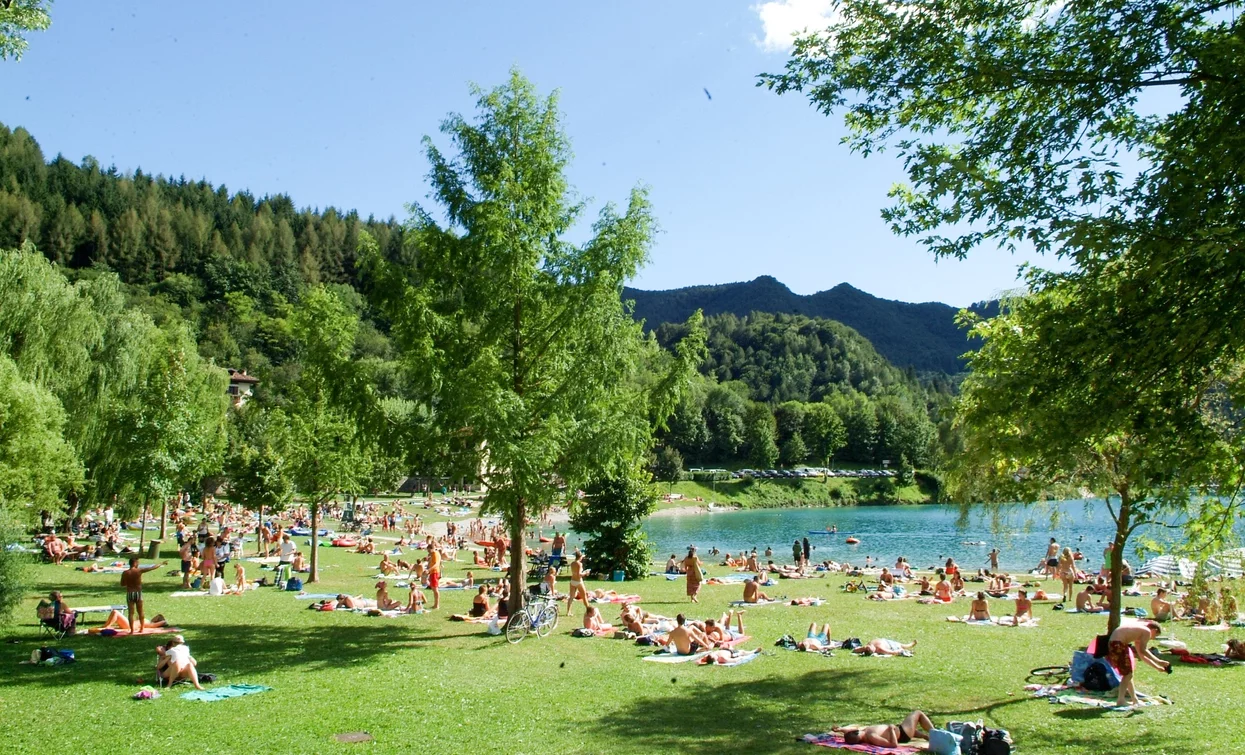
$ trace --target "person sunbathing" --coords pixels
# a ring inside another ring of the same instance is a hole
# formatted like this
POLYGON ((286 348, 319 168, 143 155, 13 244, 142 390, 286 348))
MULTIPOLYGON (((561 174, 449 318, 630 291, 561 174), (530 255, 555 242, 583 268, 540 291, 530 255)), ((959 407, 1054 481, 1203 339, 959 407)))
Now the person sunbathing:
POLYGON ((383 580, 377 582, 375 586, 377 591, 376 600, 376 605, 379 610, 397 610, 402 608, 402 604, 392 599, 389 595, 386 582, 383 580))
POLYGON ((831 638, 831 626, 828 621, 823 625, 821 631, 817 631, 817 623, 814 621, 809 628, 805 639, 796 644, 797 650, 809 652, 816 652, 829 649, 831 638))
POLYGON ((374 543, 370 537, 358 545, 355 551, 358 554, 374 554, 375 550, 374 543))
POLYGON ((965 589, 965 584, 961 574, 957 570, 951 577, 950 582, 952 591, 957 594, 963 594, 965 589))
POLYGON ((665 566, 664 574, 678 574, 682 573, 680 566, 675 554, 672 553, 665 566))
MULTIPOLYGON (((88 634, 100 634, 107 630, 113 630, 119 632, 127 632, 131 630, 131 625, 126 616, 116 610, 111 610, 102 626, 88 629, 88 634)), ((144 620, 140 626, 141 630, 165 627, 167 622, 161 613, 152 618, 144 620)))
POLYGON ((472 606, 469 612, 469 616, 477 618, 485 618, 491 616, 494 612, 488 596, 488 591, 486 586, 480 586, 477 593, 473 598, 472 606))
POLYGON ((919 582, 919 594, 923 596, 933 596, 934 593, 932 584, 927 576, 922 576, 919 582))
POLYGON ((744 636, 745 632, 742 619, 744 610, 732 610, 722 616, 720 620, 706 619, 702 631, 707 639, 716 646, 721 646, 730 642, 735 638, 744 636), (737 629, 732 631, 730 627, 732 620, 736 621, 737 629))
POLYGON ((1245 641, 1234 638, 1228 640, 1225 655, 1229 658, 1236 660, 1245 661, 1245 641))
POLYGON ((1018 593, 1015 603, 1015 610, 1013 616, 1013 626, 1020 626, 1022 621, 1033 618, 1032 611, 1032 603, 1027 596, 1027 591, 1021 588, 1018 593))
POLYGON ((584 616, 583 623, 584 628, 594 632, 603 632, 613 629, 612 625, 605 622, 597 606, 589 606, 584 616))
POLYGON ((398 572, 398 565, 389 559, 389 554, 385 552, 379 565, 379 570, 383 576, 395 576, 398 572))
POLYGON ((664 644, 668 646, 672 645, 678 655, 691 655, 712 644, 701 631, 692 626, 687 625, 685 617, 681 612, 675 619, 676 625, 668 634, 664 644))
POLYGON ((408 596, 408 601, 405 607, 406 612, 411 613, 416 613, 420 612, 425 601, 424 596, 417 581, 410 582, 410 592, 408 596))
POLYGON ((905 644, 890 639, 876 638, 868 643, 854 649, 852 653, 866 656, 879 655, 888 656, 911 655, 910 650, 917 645, 916 641, 905 644))
POLYGON ((157 666, 157 674, 170 686, 180 679, 189 679, 197 690, 202 690, 197 671, 197 662, 191 655, 182 635, 174 635, 166 646, 158 646, 156 649, 158 657, 157 666))
POLYGON ((1076 599, 1076 608, 1077 612, 1088 613, 1100 613, 1109 610, 1102 606, 1093 604, 1094 593, 1091 585, 1086 585, 1083 591, 1077 594, 1076 599))
POLYGON ((759 571, 760 568, 756 553, 752 552, 748 557, 745 563, 745 568, 750 571, 759 571))
POLYGON ((834 727, 832 731, 842 734, 845 742, 850 745, 859 744, 890 748, 896 748, 917 738, 928 739, 933 727, 927 715, 920 711, 913 711, 898 725, 852 725, 840 727, 834 727))
POLYGON ((978 592, 976 599, 971 603, 969 620, 976 621, 991 621, 991 616, 989 610, 989 606, 984 592, 978 592))
POLYGON ((759 590, 759 581, 755 578, 750 578, 745 581, 743 589, 743 602, 753 604, 764 601, 767 602, 772 600, 772 598, 759 590))
POLYGON ((344 594, 338 594, 336 597, 336 603, 335 608, 345 608, 352 609, 361 608, 363 600, 361 596, 351 596, 344 594))
POLYGON ((1151 611, 1156 621, 1163 622, 1169 621, 1172 618, 1175 605, 1166 599, 1168 592, 1165 588, 1159 587, 1151 602, 1151 611))
POLYGON ((879 577, 879 585, 889 588, 894 584, 894 577, 888 567, 883 567, 879 577))

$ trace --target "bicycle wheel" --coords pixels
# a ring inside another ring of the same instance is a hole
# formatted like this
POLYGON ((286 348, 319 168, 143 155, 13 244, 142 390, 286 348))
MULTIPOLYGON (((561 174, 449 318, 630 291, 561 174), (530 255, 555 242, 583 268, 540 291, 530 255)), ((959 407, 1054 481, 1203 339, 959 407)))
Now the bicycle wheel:
POLYGON ((522 609, 511 616, 507 624, 505 633, 507 641, 513 644, 516 644, 524 639, 528 633, 530 621, 526 609, 522 609))
POLYGON ((537 623, 536 630, 539 637, 546 637, 556 628, 559 616, 559 612, 556 604, 548 604, 544 608, 539 616, 537 623))
POLYGON ((1070 671, 1070 667, 1066 665, 1060 666, 1051 666, 1035 668, 1031 670, 1029 676, 1032 678, 1051 678, 1067 676, 1070 671))

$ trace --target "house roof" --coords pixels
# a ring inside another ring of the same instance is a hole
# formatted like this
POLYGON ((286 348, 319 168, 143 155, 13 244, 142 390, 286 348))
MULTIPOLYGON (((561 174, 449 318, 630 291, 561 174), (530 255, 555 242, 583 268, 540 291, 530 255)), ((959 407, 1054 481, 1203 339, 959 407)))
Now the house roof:
POLYGON ((240 371, 232 368, 228 368, 229 378, 231 383, 239 383, 258 384, 260 381, 256 378, 247 374, 246 371, 240 371))

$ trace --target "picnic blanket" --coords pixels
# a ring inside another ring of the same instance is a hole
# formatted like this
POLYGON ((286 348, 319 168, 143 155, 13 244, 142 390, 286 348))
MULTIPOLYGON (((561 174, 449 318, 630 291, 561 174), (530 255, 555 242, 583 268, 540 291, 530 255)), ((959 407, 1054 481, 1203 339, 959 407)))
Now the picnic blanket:
POLYGON ((925 751, 924 749, 905 745, 893 748, 864 744, 847 744, 842 735, 836 732, 830 732, 822 734, 806 734, 801 740, 814 745, 825 747, 878 755, 909 755, 925 751))
POLYGON ((682 663, 698 661, 705 656, 708 655, 708 651, 700 652, 689 655, 680 655, 676 653, 663 650, 649 655, 643 656, 642 660, 651 662, 666 663, 682 663))
POLYGON ((206 690, 196 690, 184 693, 180 696, 182 699, 207 702, 212 702, 270 691, 272 688, 260 685, 238 684, 233 684, 206 690))
MULTIPOLYGON (((972 626, 1015 626, 1014 616, 993 616, 988 620, 974 620, 967 616, 950 616, 945 619, 949 622, 960 623, 972 626)), ((1033 628, 1039 625, 1040 619, 1036 618, 1030 618, 1020 622, 1019 627, 1024 628, 1033 628)))
POLYGON ((753 660, 761 655, 760 651, 753 651, 736 654, 728 658, 720 659, 716 652, 707 653, 697 661, 698 665, 714 665, 724 667, 732 667, 742 665, 753 660))
POLYGON ((641 601, 641 595, 632 594, 630 595, 620 595, 610 598, 599 598, 594 596, 589 598, 589 603, 606 603, 627 604, 641 601))
POLYGON ((145 636, 162 634, 179 633, 184 631, 178 627, 155 627, 145 628, 141 631, 132 634, 127 630, 118 630, 106 629, 102 631, 94 632, 90 632, 84 629, 77 632, 81 635, 90 634, 101 637, 118 637, 145 636))
MULTIPOLYGON (((1110 709, 1116 708, 1117 692, 1113 690, 1106 692, 1092 692, 1079 687, 1060 684, 1054 685, 1035 685, 1026 685, 1025 690, 1031 692, 1033 697, 1047 698, 1049 702, 1056 704, 1075 704, 1110 709)), ((1135 707, 1149 707, 1173 703, 1170 699, 1160 696, 1152 696, 1137 691, 1138 702, 1135 707)))

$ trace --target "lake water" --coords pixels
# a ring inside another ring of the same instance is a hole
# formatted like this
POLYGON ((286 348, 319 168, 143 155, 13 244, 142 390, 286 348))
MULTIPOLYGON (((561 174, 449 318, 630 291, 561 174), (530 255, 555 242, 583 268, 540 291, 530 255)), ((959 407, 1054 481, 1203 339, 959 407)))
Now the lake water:
MULTIPOLYGON (((1103 500, 1007 506, 994 517, 981 508, 964 517, 958 507, 928 505, 914 506, 872 506, 813 509, 770 509, 653 517, 643 527, 656 546, 655 560, 662 562, 671 554, 684 555, 689 544, 697 544, 703 558, 711 546, 733 554, 756 547, 762 554, 768 545, 773 548, 775 562, 790 562, 793 539, 808 537, 814 547, 813 562, 829 559, 863 565, 867 556, 891 566, 901 554, 917 569, 942 564, 950 556, 964 569, 971 571, 986 565, 990 547, 1000 548, 1000 568, 1017 573, 1035 567, 1044 555, 1050 536, 1066 546, 1083 551, 1090 569, 1102 564, 1102 551, 1114 537, 1115 526, 1103 500), (837 535, 813 535, 807 531, 827 529, 837 524, 837 535), (861 539, 860 545, 849 545, 844 542, 849 534, 861 539), (984 541, 986 545, 965 544, 984 541)), ((1141 561, 1130 548, 1125 557, 1136 567, 1141 561)))

